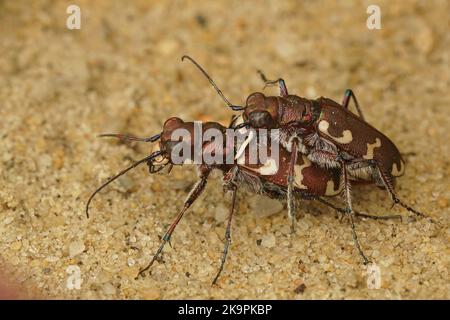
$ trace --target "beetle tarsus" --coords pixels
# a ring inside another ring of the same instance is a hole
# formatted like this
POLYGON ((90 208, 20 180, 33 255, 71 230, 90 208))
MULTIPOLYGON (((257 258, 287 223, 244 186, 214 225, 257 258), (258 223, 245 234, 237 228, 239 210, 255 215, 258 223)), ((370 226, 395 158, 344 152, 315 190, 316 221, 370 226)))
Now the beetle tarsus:
POLYGON ((223 270, 226 259, 228 254, 228 250, 231 243, 231 229, 232 219, 235 209, 236 199, 237 187, 233 185, 232 190, 232 202, 226 230, 225 235, 225 243, 223 253, 221 259, 221 263, 218 271, 213 281, 212 280, 212 285, 216 285, 219 278, 223 270))
POLYGON ((354 102, 354 103, 358 113, 360 117, 363 121, 365 120, 364 117, 362 110, 360 107, 358 102, 354 93, 351 89, 347 89, 344 94, 344 97, 342 103, 343 107, 347 109, 349 108, 349 102, 352 97, 354 102))
POLYGON ((434 223, 434 219, 431 218, 408 205, 399 199, 396 194, 393 187, 391 180, 388 175, 384 172, 383 168, 378 164, 378 171, 381 178, 383 182, 385 187, 389 194, 393 202, 392 208, 396 205, 399 205, 408 211, 413 213, 417 216, 422 218, 426 218, 430 219, 430 221, 434 223))
POLYGON ((191 190, 188 197, 185 202, 184 206, 166 232, 162 240, 162 242, 159 248, 148 265, 144 268, 140 270, 137 277, 138 277, 148 270, 158 258, 167 242, 171 243, 170 242, 171 236, 179 222, 182 218, 187 210, 203 191, 206 185, 209 172, 208 170, 202 177, 194 186, 191 190))
POLYGON ((264 73, 260 70, 257 70, 257 71, 265 85, 264 84, 263 90, 268 86, 278 85, 279 87, 280 92, 280 96, 285 97, 288 95, 288 91, 284 80, 281 78, 280 78, 276 80, 268 80, 264 73))
POLYGON ((370 262, 370 261, 366 256, 363 251, 358 238, 357 236, 356 229, 354 221, 354 213, 352 213, 349 215, 352 232, 354 242, 359 252, 359 253, 363 259, 363 261, 364 265, 368 265, 370 262))

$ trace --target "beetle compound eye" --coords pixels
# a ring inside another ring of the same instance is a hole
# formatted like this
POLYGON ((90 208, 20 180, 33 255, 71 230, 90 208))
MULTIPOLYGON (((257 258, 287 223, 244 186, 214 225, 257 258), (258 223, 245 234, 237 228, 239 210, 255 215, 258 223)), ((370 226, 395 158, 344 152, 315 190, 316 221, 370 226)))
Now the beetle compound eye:
POLYGON ((254 112, 249 115, 249 120, 252 126, 256 128, 267 127, 271 125, 272 121, 271 115, 268 112, 264 111, 262 112, 254 112))

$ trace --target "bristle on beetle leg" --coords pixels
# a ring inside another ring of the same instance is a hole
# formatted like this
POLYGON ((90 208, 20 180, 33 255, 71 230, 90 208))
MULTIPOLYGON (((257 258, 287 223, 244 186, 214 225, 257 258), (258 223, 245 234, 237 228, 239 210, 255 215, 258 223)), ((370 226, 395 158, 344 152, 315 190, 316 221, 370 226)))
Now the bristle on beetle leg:
POLYGON ((291 232, 295 234, 296 218, 295 198, 293 194, 294 185, 295 165, 297 162, 298 139, 294 139, 292 142, 291 156, 290 163, 287 180, 288 187, 287 190, 287 196, 288 214, 291 220, 291 232))
POLYGON ((348 214, 352 231, 353 239, 361 257, 362 257, 365 265, 369 264, 370 262, 364 253, 361 247, 359 240, 357 236, 355 224, 354 219, 355 214, 352 207, 351 196, 351 187, 346 165, 345 165, 344 161, 339 161, 341 162, 342 174, 344 186, 344 192, 347 205, 347 214, 348 214))
POLYGON ((364 261, 364 265, 368 265, 370 262, 368 258, 365 255, 361 247, 359 240, 357 236, 356 229, 354 221, 354 215, 350 214, 349 216, 350 218, 350 222, 352 230, 353 239, 358 250, 360 254, 364 261))

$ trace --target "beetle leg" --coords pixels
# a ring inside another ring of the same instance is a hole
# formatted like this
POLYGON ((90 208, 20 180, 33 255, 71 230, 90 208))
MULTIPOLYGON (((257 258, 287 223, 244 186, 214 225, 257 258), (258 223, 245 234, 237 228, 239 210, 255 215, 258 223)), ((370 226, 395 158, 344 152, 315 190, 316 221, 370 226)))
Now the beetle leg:
POLYGON ((280 78, 276 80, 268 80, 265 75, 261 70, 257 70, 262 80, 265 84, 263 89, 265 89, 266 86, 270 86, 278 84, 280 91, 280 96, 284 97, 288 95, 288 91, 284 80, 281 78, 280 78))
POLYGON ((184 206, 177 216, 176 218, 166 232, 162 240, 162 243, 150 262, 146 267, 141 269, 136 277, 136 279, 151 267, 158 258, 167 242, 171 243, 170 242, 171 236, 175 228, 187 210, 195 201, 198 197, 203 191, 206 185, 208 176, 210 171, 206 171, 201 177, 201 181, 200 179, 191 190, 185 202, 184 201, 184 206))
POLYGON ((349 215, 350 217, 350 222, 352 230, 353 239, 357 248, 359 252, 364 261, 364 265, 366 265, 370 263, 370 262, 368 259, 365 255, 360 245, 360 243, 357 236, 356 229, 354 221, 354 213, 349 215))
POLYGON ((336 161, 336 154, 330 152, 319 150, 312 149, 310 152, 307 156, 310 161, 314 163, 317 163, 319 166, 327 168, 327 169, 332 168, 340 168, 340 165, 338 161, 336 161))
POLYGON ((229 247, 231 243, 231 226, 233 214, 235 210, 236 198, 237 188, 234 184, 231 188, 232 188, 232 202, 226 230, 225 235, 225 243, 223 253, 221 259, 221 263, 217 274, 212 283, 212 285, 216 284, 219 277, 224 267, 224 266, 228 252, 229 247))
POLYGON ((355 212, 353 211, 351 199, 351 185, 348 176, 347 168, 345 162, 342 160, 340 160, 342 171, 342 175, 344 187, 344 193, 347 205, 347 209, 346 210, 349 217, 354 242, 359 252, 364 261, 365 266, 370 262, 364 253, 362 249, 359 241, 357 236, 356 229, 354 221, 355 212))
POLYGON ((351 198, 351 186, 350 181, 348 175, 348 170, 346 165, 344 161, 340 160, 341 166, 343 183, 344 187, 344 196, 347 206, 347 213, 352 214, 354 213, 353 210, 351 198))
POLYGON ((389 215, 379 216, 368 214, 367 213, 354 211, 356 217, 357 216, 363 218, 369 218, 375 220, 383 220, 394 219, 398 219, 402 220, 402 216, 400 215, 389 215))
MULTIPOLYGON (((367 218, 375 220, 379 220, 398 219, 402 219, 402 215, 386 215, 380 216, 369 214, 364 212, 354 211, 356 217, 367 218)), ((339 212, 340 213, 345 214, 346 210, 342 208, 336 206, 332 203, 323 199, 324 198, 318 197, 314 197, 313 199, 318 201, 331 208, 339 212)))
POLYGON ((365 120, 361 109, 354 93, 351 89, 347 89, 344 94, 344 97, 342 102, 342 106, 346 109, 348 109, 350 98, 353 98, 357 111, 359 115, 362 120, 365 120))
POLYGON ((295 139, 292 141, 291 156, 287 180, 287 196, 288 214, 291 220, 291 232, 295 233, 296 217, 295 198, 293 194, 294 187, 295 169, 295 165, 297 162, 297 151, 298 141, 299 140, 295 139))
MULTIPOLYGON (((396 194, 392 182, 392 177, 387 173, 386 172, 378 162, 377 165, 378 171, 382 181, 392 200, 395 206, 397 203, 408 211, 413 213, 422 218, 428 218, 430 217, 428 217, 422 213, 411 207, 399 199, 396 194)), ((430 218, 432 220, 430 221, 434 222, 434 220, 430 218)))

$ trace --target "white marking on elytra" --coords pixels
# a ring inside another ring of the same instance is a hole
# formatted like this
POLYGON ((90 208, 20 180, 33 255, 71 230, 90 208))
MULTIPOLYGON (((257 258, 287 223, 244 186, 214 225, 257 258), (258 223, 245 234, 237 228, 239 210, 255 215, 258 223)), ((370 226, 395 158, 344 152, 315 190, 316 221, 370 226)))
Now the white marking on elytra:
POLYGON ((300 189, 308 189, 308 187, 304 185, 303 184, 303 179, 304 177, 302 171, 303 169, 308 167, 311 166, 311 162, 306 156, 302 155, 303 163, 302 165, 296 165, 294 166, 294 170, 295 174, 294 181, 295 186, 299 188, 300 189))
POLYGON ((395 163, 393 164, 391 172, 392 176, 397 177, 403 175, 404 171, 404 165, 402 161, 400 161, 400 165, 398 168, 397 163, 395 163))
POLYGON ((368 160, 373 159, 374 155, 374 149, 378 147, 381 147, 381 140, 378 138, 377 137, 375 143, 369 144, 371 143, 367 143, 367 151, 366 155, 363 156, 363 158, 368 160))
POLYGON ((338 194, 342 191, 343 187, 343 185, 341 184, 339 185, 338 190, 335 190, 335 185, 333 180, 329 180, 328 182, 327 180, 327 185, 325 193, 326 196, 333 196, 338 194))
POLYGON ((276 160, 272 158, 268 158, 267 160, 262 167, 259 168, 259 171, 261 175, 273 175, 277 173, 278 171, 278 166, 276 160))
MULTIPOLYGON (((273 158, 268 158, 267 160, 262 166, 258 168, 250 167, 243 165, 245 167, 250 170, 258 173, 261 175, 275 175, 278 171, 278 165, 277 161, 273 158)), ((239 163, 239 158, 238 161, 239 163)))
POLYGON ((336 137, 330 134, 328 131, 330 124, 325 120, 321 120, 318 125, 318 130, 325 134, 331 138, 335 141, 342 144, 346 144, 351 143, 353 139, 352 134, 350 130, 344 130, 343 132, 343 136, 341 137, 336 137))

